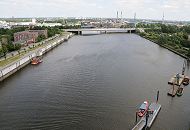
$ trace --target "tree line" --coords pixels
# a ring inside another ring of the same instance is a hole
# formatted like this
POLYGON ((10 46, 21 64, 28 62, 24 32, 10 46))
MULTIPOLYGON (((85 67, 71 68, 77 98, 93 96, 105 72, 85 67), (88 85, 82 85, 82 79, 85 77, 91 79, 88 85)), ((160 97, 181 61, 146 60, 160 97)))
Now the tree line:
MULTIPOLYGON (((63 29, 74 28, 80 28, 80 26, 63 26, 47 27, 43 26, 41 27, 33 26, 35 27, 30 26, 32 27, 17 27, 9 29, 0 29, 0 39, 2 39, 2 37, 6 37, 7 39, 7 44, 3 44, 1 48, 0 49, 0 56, 4 56, 9 52, 16 51, 21 49, 21 44, 17 43, 18 44, 13 44, 14 38, 14 33, 15 33, 27 30, 47 30, 48 34, 48 37, 51 37, 55 35, 55 34, 59 34, 64 31, 63 30, 63 29)), ((40 42, 45 39, 45 36, 44 35, 41 35, 37 38, 37 42, 40 42)))
POLYGON ((139 24, 138 23, 137 27, 144 28, 144 32, 139 32, 140 36, 141 36, 150 40, 161 45, 167 46, 168 47, 180 53, 189 57, 190 57, 190 42, 188 38, 188 35, 190 35, 190 25, 180 27, 175 25, 157 24, 141 24, 143 23, 139 24))

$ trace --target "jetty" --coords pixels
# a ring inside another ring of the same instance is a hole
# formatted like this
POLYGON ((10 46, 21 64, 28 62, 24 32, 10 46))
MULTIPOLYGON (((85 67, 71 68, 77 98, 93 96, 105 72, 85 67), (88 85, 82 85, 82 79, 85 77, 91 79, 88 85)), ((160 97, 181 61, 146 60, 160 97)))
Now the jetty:
POLYGON ((173 85, 171 86, 170 87, 168 94, 170 96, 175 97, 175 95, 176 95, 179 88, 179 86, 173 85))
POLYGON ((185 76, 186 65, 186 61, 184 60, 182 71, 182 74, 179 74, 179 73, 171 78, 168 83, 169 84, 171 85, 168 93, 169 96, 175 97, 175 96, 177 93, 180 97, 183 93, 184 86, 187 86, 188 85, 190 80, 188 76, 185 76))
MULTIPOLYGON (((149 128, 147 129, 151 128, 152 124, 153 126, 153 123, 155 120, 158 114, 161 109, 161 104, 158 103, 159 94, 159 90, 157 96, 157 101, 150 104, 149 108, 149 112, 148 110, 147 112, 139 121, 134 127, 132 130, 143 130, 149 128)), ((136 114, 136 123, 137 121, 137 112, 136 114)))
POLYGON ((177 80, 177 76, 176 75, 171 78, 168 83, 168 84, 173 85, 173 84, 179 86, 181 86, 185 77, 185 75, 179 74, 179 81, 177 80))
POLYGON ((149 107, 150 110, 154 112, 153 113, 149 115, 148 120, 147 119, 147 115, 143 116, 140 120, 132 130, 141 130, 146 127, 149 128, 151 127, 158 114, 161 109, 161 105, 159 103, 153 102, 155 103, 151 103, 149 107), (146 124, 146 119, 147 121, 147 127, 146 124))

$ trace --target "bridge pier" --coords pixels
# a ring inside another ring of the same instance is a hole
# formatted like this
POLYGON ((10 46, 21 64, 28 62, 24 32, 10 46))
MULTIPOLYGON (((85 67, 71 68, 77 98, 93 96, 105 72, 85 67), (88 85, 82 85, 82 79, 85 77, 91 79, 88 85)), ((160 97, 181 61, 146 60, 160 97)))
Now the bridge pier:
POLYGON ((78 33, 78 35, 82 35, 82 31, 78 31, 77 35, 78 33))

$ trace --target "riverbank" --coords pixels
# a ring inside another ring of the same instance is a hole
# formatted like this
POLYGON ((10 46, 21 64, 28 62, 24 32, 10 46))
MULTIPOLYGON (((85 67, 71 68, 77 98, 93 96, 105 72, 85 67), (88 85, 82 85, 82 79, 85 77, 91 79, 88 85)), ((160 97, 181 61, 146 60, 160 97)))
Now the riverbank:
POLYGON ((139 35, 139 36, 148 40, 166 49, 184 58, 188 60, 189 60, 189 57, 184 54, 181 53, 168 46, 166 45, 168 44, 162 44, 164 45, 159 44, 155 41, 146 37, 144 37, 142 36, 137 33, 137 35, 139 35))
POLYGON ((31 59, 37 57, 39 54, 40 53, 44 54, 48 52, 52 49, 54 48, 65 41, 66 41, 74 35, 71 33, 65 33, 63 34, 58 36, 58 37, 51 41, 46 43, 47 44, 42 45, 41 47, 29 52, 26 54, 25 54, 17 59, 13 62, 8 64, 7 65, 2 67, 1 69, 0 67, 0 81, 2 81, 19 70, 27 65, 31 62, 31 59))
MULTIPOLYGON (((160 46, 169 50, 176 54, 186 59, 190 59, 185 55, 184 54, 178 52, 177 51, 171 48, 169 46, 166 46, 166 45, 160 45, 160 46)), ((159 45, 159 44, 158 44, 159 45)))
MULTIPOLYGON (((189 126, 190 116, 179 108, 189 111, 190 88, 187 87, 184 94, 181 98, 177 98, 173 100, 167 96, 166 91, 169 89, 167 83, 169 78, 175 73, 181 70, 182 58, 134 34, 110 34, 108 35, 80 36, 74 36, 68 43, 64 43, 52 50, 43 57, 44 62, 38 66, 29 65, 9 78, 0 83, 1 88, 0 93, 0 108, 1 114, 0 123, 1 129, 64 129, 95 129, 123 130, 121 129, 131 130, 134 125, 136 108, 145 100, 153 101, 157 90, 160 90, 161 97, 159 101, 163 108, 154 123, 151 129, 155 130, 159 130, 160 126, 166 130, 175 129, 189 130, 189 126)), ((190 70, 187 69, 186 75, 190 75, 190 70)))
POLYGON ((0 69, 5 66, 17 60, 22 57, 26 54, 27 54, 32 51, 38 49, 43 46, 44 46, 55 39, 55 38, 59 37, 59 34, 54 35, 56 36, 51 37, 40 42, 31 44, 25 47, 24 47, 17 51, 11 52, 7 54, 6 55, 6 59, 5 57, 1 57, 0 60, 0 69))

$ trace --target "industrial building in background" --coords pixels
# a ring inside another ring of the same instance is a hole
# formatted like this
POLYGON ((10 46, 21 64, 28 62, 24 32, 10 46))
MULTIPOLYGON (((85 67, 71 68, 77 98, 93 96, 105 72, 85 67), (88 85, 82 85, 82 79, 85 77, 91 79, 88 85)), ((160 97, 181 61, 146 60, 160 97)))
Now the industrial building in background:
POLYGON ((47 30, 28 30, 26 31, 25 31, 14 33, 14 43, 27 44, 34 43, 38 40, 37 39, 40 35, 44 35, 46 39, 48 37, 47 30))

